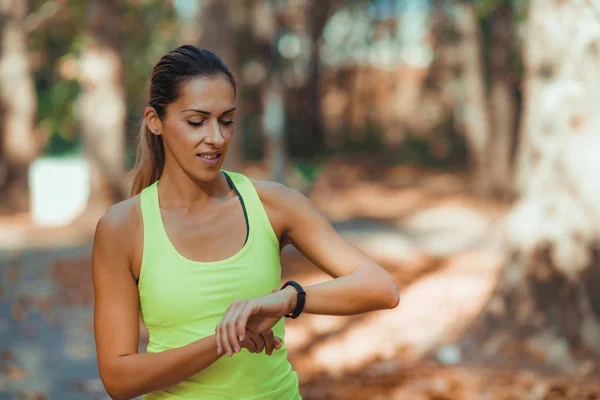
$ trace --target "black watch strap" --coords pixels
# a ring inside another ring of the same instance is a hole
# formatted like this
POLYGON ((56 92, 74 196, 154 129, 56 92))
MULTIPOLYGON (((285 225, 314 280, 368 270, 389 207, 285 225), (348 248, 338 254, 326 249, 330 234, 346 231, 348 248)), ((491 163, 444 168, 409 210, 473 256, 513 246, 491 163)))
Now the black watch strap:
POLYGON ((301 285, 294 281, 288 281, 282 286, 280 290, 282 290, 288 286, 292 286, 296 289, 297 293, 297 300, 295 309, 289 314, 283 315, 287 318, 295 319, 300 315, 303 310, 305 304, 305 300, 306 294, 301 285))

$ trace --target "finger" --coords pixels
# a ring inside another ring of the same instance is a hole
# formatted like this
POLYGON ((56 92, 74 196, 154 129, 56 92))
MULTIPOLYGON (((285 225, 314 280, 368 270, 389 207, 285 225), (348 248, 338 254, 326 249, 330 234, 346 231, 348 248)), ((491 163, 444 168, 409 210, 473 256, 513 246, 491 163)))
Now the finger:
POLYGON ((277 350, 281 349, 283 345, 282 340, 282 339, 278 337, 274 337, 274 348, 277 350))
POLYGON ((254 341, 253 341, 251 336, 248 335, 246 339, 243 341, 242 346, 243 347, 247 349, 250 353, 257 353, 258 351, 258 347, 254 341))
POLYGON ((231 356, 232 352, 232 350, 229 344, 229 343, 226 339, 226 328, 225 321, 223 320, 219 323, 218 327, 218 331, 219 343, 218 347, 222 350, 221 351, 229 356, 231 356))
POLYGON ((243 338, 245 334, 248 320, 252 313, 253 309, 253 305, 251 302, 247 302, 245 308, 240 311, 237 316, 236 321, 236 330, 235 334, 239 337, 243 338))
POLYGON ((234 323, 233 318, 235 314, 237 309, 243 306, 240 302, 233 302, 230 306, 222 319, 220 323, 220 338, 222 347, 227 353, 231 357, 234 352, 236 341, 229 337, 228 330, 229 332, 229 326, 234 323))
POLYGON ((217 354, 220 355, 222 354, 222 350, 220 338, 220 323, 219 323, 216 328, 215 331, 216 342, 217 348, 217 354))
POLYGON ((252 330, 246 330, 247 333, 252 339, 255 343, 257 348, 257 353, 258 353, 262 352, 265 346, 265 342, 261 334, 257 334, 251 331, 252 330))
POLYGON ((255 342, 252 338, 248 337, 247 339, 251 344, 254 350, 254 353, 256 353, 260 352, 259 348, 259 344, 255 342))
POLYGON ((227 311, 223 318, 219 323, 217 329, 219 333, 218 334, 219 342, 218 346, 221 350, 221 351, 229 356, 232 354, 232 350, 226 338, 226 321, 229 315, 227 311))
POLYGON ((245 331, 245 324, 243 330, 240 334, 237 328, 239 324, 240 316, 246 309, 248 307, 247 302, 240 302, 232 311, 230 317, 227 321, 227 338, 232 346, 232 347, 236 353, 240 351, 240 341, 243 340, 245 331))
POLYGON ((274 345, 274 337, 272 329, 265 332, 261 334, 265 342, 265 352, 267 355, 271 355, 273 351, 274 345))

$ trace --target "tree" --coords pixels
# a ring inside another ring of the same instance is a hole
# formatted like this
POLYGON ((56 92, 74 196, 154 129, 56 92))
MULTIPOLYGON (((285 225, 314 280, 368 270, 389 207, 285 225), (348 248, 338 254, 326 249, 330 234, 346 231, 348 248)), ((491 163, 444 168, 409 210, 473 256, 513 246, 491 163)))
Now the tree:
POLYGON ((125 166, 125 132, 126 106, 123 82, 122 41, 122 17, 123 5, 120 0, 91 0, 87 6, 85 44, 81 57, 81 65, 80 82, 82 89, 80 101, 80 115, 84 152, 92 166, 92 199, 100 199, 108 195, 107 201, 111 203, 117 199, 123 197, 127 191, 124 180, 125 166))
POLYGON ((581 354, 587 357, 600 355, 600 259, 600 192, 596 175, 600 168, 600 120, 596 108, 600 101, 600 10, 591 2, 580 0, 532 0, 530 4, 524 52, 526 74, 523 118, 521 122, 516 185, 520 197, 507 221, 509 261, 486 318, 489 328, 505 326, 507 319, 511 320, 512 333, 552 349, 549 361, 568 369, 575 369, 574 355, 581 354))
POLYGON ((513 8, 510 2, 501 2, 498 6, 492 11, 486 21, 491 31, 488 35, 487 53, 490 82, 488 105, 490 125, 490 135, 486 144, 484 164, 482 169, 480 185, 483 192, 489 194, 503 195, 512 191, 512 180, 514 168, 513 153, 515 148, 517 127, 517 104, 516 93, 518 89, 519 78, 515 70, 515 18, 513 8))
POLYGON ((249 117, 254 113, 262 116, 255 123, 248 117, 248 126, 252 126, 257 132, 261 132, 264 151, 262 151, 272 180, 284 183, 287 154, 285 144, 285 125, 286 111, 284 101, 285 89, 282 78, 282 61, 278 46, 282 33, 282 14, 285 9, 285 4, 268 0, 261 0, 252 3, 249 8, 247 29, 241 30, 248 33, 246 38, 238 38, 241 45, 238 49, 239 53, 245 55, 244 66, 254 66, 254 77, 249 80, 257 79, 246 87, 245 107, 250 110, 249 117))
POLYGON ((335 0, 323 0, 319 1, 309 1, 305 3, 306 23, 306 35, 310 43, 308 62, 306 66, 307 72, 306 84, 299 90, 291 90, 289 94, 294 97, 296 102, 300 102, 300 107, 296 110, 293 122, 294 126, 289 128, 290 135, 287 139, 290 153, 296 157, 307 159, 314 159, 326 154, 326 139, 322 113, 322 67, 321 58, 322 36, 326 24, 339 1, 335 0))
POLYGON ((515 89, 518 83, 513 72, 514 22, 511 2, 502 2, 493 5, 492 9, 484 20, 492 28, 487 41, 483 41, 476 5, 470 2, 464 1, 459 4, 459 11, 456 15, 456 25, 460 38, 460 63, 462 71, 463 95, 461 107, 464 133, 468 143, 471 157, 471 165, 476 186, 480 193, 501 195, 511 191, 511 178, 513 170, 512 156, 515 142, 516 120, 516 107, 515 89), (488 86, 486 76, 490 77, 488 86))
POLYGON ((281 11, 279 7, 272 5, 270 0, 264 0, 263 5, 265 8, 265 17, 274 19, 269 25, 273 27, 269 42, 268 79, 264 88, 263 97, 263 127, 266 137, 266 157, 267 155, 271 179, 277 182, 285 183, 287 153, 285 146, 285 118, 284 95, 284 88, 282 80, 282 62, 278 47, 278 42, 282 33, 281 24, 276 15, 281 11))
POLYGON ((14 210, 24 211, 28 209, 29 190, 28 185, 28 172, 30 164, 38 156, 40 148, 40 140, 35 134, 34 128, 36 108, 36 98, 27 48, 27 34, 24 21, 28 14, 28 2, 19 0, 1 0, 0 5, 2 21, 0 59, 0 94, 1 122, 0 131, 2 140, 1 147, 4 180, 2 194, 2 202, 14 210))

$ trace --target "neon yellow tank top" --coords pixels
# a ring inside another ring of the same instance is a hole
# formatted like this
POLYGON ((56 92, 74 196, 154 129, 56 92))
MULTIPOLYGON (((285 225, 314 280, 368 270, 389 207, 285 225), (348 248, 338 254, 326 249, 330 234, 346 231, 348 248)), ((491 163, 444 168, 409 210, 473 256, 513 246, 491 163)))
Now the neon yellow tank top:
MULTIPOLYGON (((141 205, 144 235, 143 256, 138 286, 142 319, 148 329, 150 336, 147 351, 153 353, 183 346, 202 338, 214 334, 216 326, 232 301, 251 298, 267 294, 280 286, 281 278, 279 244, 260 199, 251 181, 241 174, 223 171, 229 182, 240 198, 247 221, 248 232, 246 242, 240 251, 227 259, 215 262, 198 262, 185 258, 174 248, 165 231, 160 211, 157 187, 158 181, 141 192, 141 205)), ((225 356, 189 379, 166 390, 145 395, 144 400, 167 399, 295 400, 300 399, 297 376, 287 358, 286 345, 269 356, 264 353, 253 354, 244 349, 230 358, 225 356)), ((273 327, 274 334, 284 340, 284 319, 273 327)))

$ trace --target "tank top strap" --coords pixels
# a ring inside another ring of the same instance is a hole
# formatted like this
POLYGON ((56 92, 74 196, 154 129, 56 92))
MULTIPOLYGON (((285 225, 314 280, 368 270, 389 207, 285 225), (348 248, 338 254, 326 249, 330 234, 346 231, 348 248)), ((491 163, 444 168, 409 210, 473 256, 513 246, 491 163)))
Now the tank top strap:
POLYGON ((222 172, 230 178, 231 182, 234 186, 242 200, 246 211, 251 234, 265 238, 279 249, 279 241, 273 229, 265 209, 253 183, 249 178, 242 174, 223 170, 222 172), (256 231, 252 232, 253 228, 256 231))
POLYGON ((160 234, 162 231, 162 218, 160 213, 160 209, 157 188, 158 190, 158 180, 149 186, 143 189, 140 195, 141 209, 143 225, 144 243, 143 250, 144 256, 153 249, 161 249, 161 238, 160 234))

